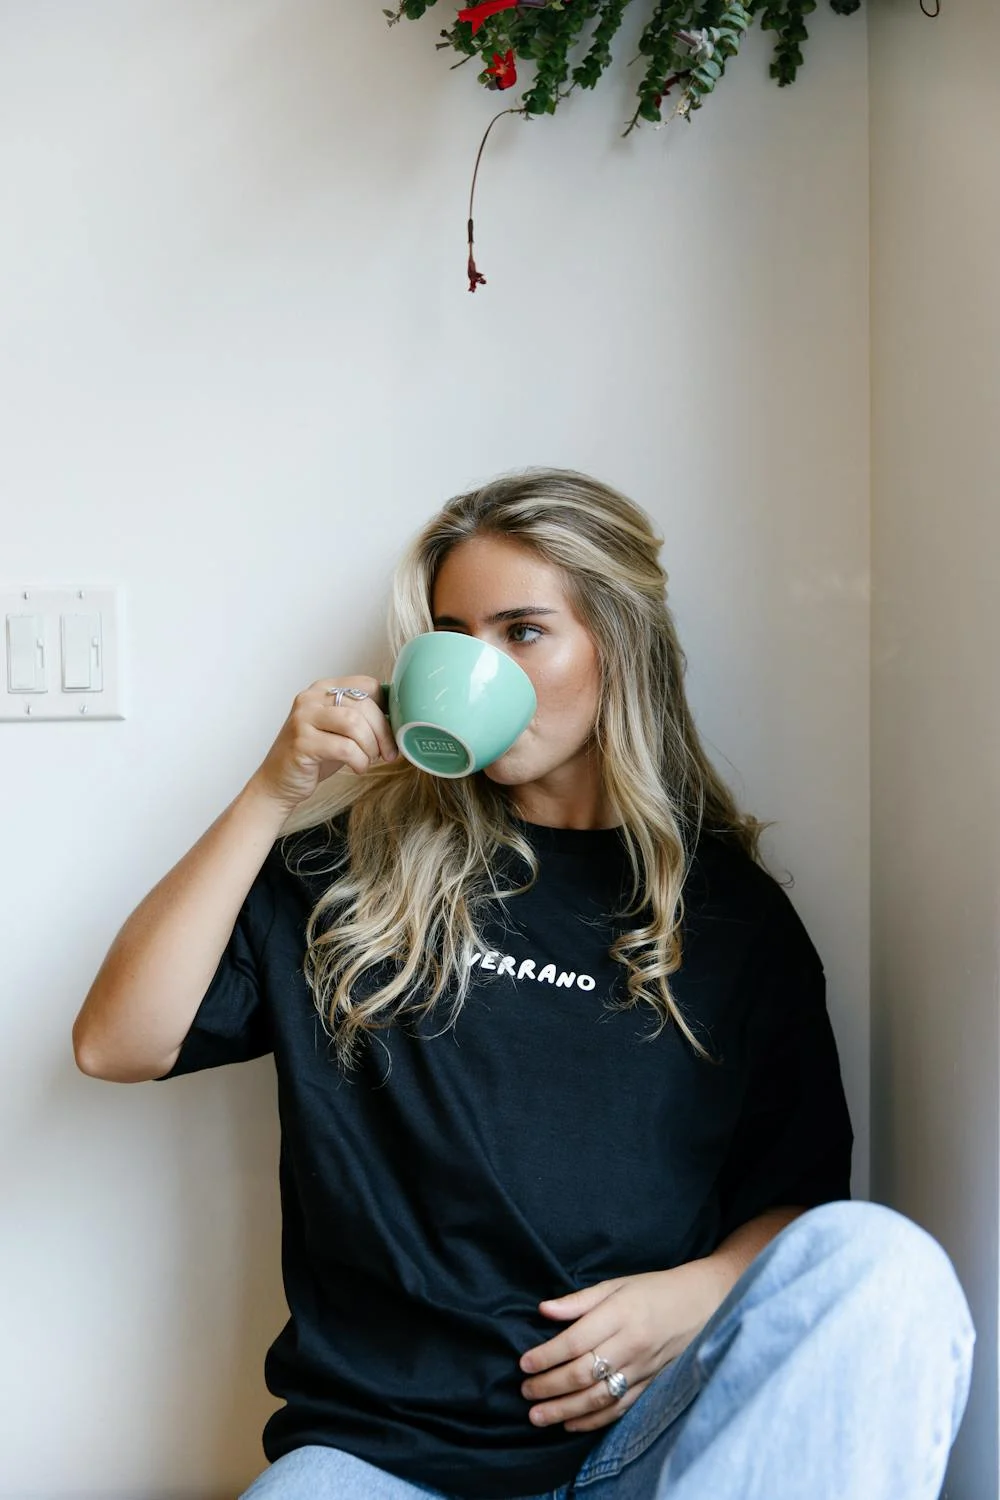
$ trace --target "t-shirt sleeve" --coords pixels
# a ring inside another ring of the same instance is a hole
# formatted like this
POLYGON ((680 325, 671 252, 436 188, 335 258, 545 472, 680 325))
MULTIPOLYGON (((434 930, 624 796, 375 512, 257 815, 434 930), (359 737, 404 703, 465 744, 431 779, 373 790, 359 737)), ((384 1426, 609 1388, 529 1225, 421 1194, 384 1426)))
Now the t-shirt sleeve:
POLYGON ((202 1000, 173 1067, 158 1080, 259 1057, 273 1050, 272 1031, 262 979, 261 951, 273 916, 273 900, 264 869, 254 881, 208 988, 202 1000))
POLYGON ((849 1197, 853 1134, 844 1093, 837 1049, 825 1001, 825 978, 821 961, 786 895, 778 893, 777 907, 753 952, 746 980, 751 989, 746 1028, 748 1067, 747 1086, 739 1121, 720 1179, 721 1238, 769 1208, 795 1205, 807 1208, 849 1197))

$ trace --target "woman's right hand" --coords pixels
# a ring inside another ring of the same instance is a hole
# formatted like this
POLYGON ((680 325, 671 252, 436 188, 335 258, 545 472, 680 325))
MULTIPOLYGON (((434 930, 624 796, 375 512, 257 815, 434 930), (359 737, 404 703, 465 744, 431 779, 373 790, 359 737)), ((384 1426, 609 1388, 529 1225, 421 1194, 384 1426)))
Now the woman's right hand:
POLYGON ((369 676, 353 676, 318 681, 296 696, 291 711, 262 765, 250 780, 289 812, 313 793, 322 781, 347 765, 359 776, 380 760, 391 763, 399 755, 387 716, 381 684, 369 676), (369 695, 360 701, 345 697, 338 708, 328 690, 335 688, 359 688, 369 695))

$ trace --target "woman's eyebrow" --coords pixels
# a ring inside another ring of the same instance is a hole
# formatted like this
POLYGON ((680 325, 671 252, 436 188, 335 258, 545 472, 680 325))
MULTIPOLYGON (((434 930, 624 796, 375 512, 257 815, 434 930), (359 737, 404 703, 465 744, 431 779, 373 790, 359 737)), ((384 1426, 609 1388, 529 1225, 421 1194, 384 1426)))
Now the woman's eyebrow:
MULTIPOLYGON (((553 615, 559 612, 555 609, 538 605, 526 605, 506 610, 500 611, 488 617, 485 623, 490 624, 512 621, 531 616, 553 615)), ((433 623, 438 629, 456 625, 465 628, 465 622, 449 616, 442 615, 433 617, 433 623)))

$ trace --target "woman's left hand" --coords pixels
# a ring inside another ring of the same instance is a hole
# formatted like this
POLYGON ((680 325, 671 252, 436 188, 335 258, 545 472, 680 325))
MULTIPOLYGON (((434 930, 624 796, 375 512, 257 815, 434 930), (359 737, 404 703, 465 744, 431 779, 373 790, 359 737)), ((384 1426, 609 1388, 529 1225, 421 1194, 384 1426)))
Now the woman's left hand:
POLYGON ((543 1316, 572 1324, 552 1339, 525 1352, 519 1365, 528 1378, 522 1384, 522 1393, 532 1404, 528 1417, 538 1427, 563 1423, 569 1432, 589 1432, 612 1424, 629 1408, 661 1370, 682 1352, 722 1303, 733 1281, 722 1266, 709 1257, 670 1270, 617 1278, 539 1305, 543 1316), (595 1353, 629 1381, 627 1393, 617 1400, 611 1396, 603 1379, 594 1381, 595 1353))

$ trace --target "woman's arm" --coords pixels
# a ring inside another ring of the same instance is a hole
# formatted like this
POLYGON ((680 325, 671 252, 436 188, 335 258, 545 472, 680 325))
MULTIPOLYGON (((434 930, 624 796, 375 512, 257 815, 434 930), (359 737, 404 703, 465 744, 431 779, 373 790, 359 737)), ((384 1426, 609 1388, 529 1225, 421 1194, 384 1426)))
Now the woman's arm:
POLYGON ((171 1069, 225 948, 243 902, 289 811, 251 781, 204 835, 143 900, 120 930, 90 989, 72 1030, 76 1063, 85 1074, 117 1082, 139 1082, 163 1075, 171 1069))
POLYGON ((114 1082, 138 1082, 160 1077, 171 1069, 226 947, 244 899, 291 810, 312 793, 320 781, 347 764, 360 775, 379 759, 395 759, 396 751, 389 724, 378 705, 379 684, 371 678, 340 678, 340 685, 359 685, 372 696, 349 706, 334 707, 323 681, 298 696, 291 712, 262 766, 226 811, 138 906, 117 935, 72 1028, 75 1058, 82 1072, 114 1082))
POLYGON ((806 1210, 800 1207, 781 1207, 768 1210, 736 1229, 725 1238, 704 1262, 697 1262, 714 1273, 718 1290, 717 1307, 756 1257, 779 1232, 806 1210))

